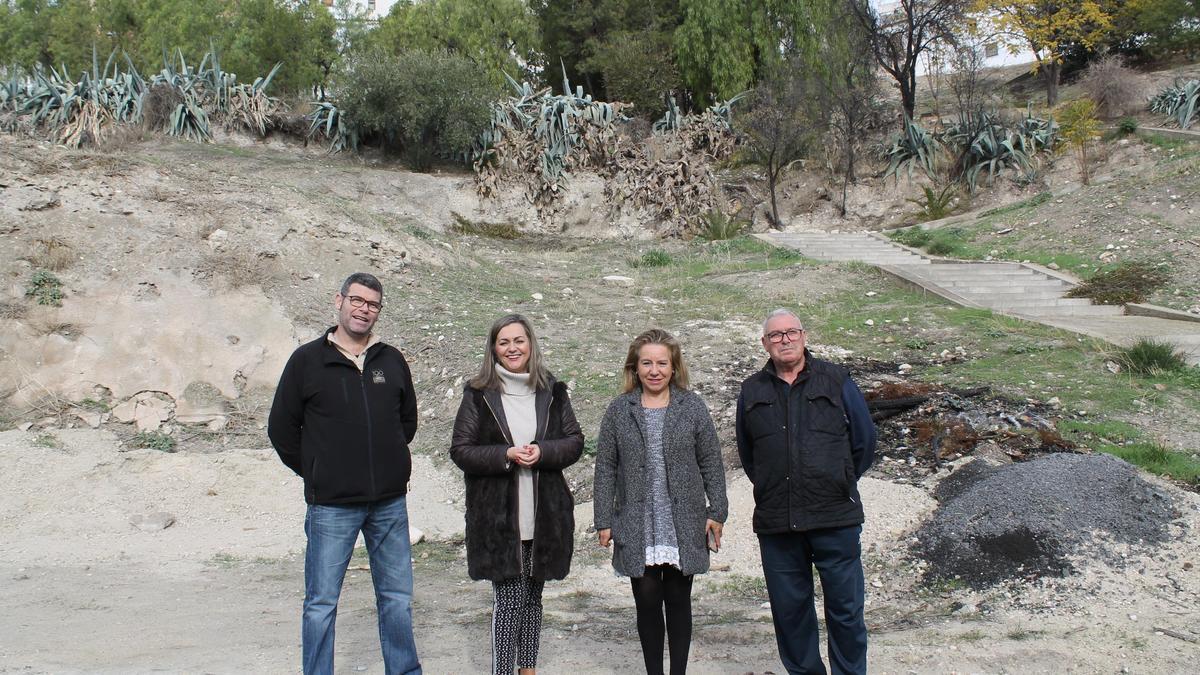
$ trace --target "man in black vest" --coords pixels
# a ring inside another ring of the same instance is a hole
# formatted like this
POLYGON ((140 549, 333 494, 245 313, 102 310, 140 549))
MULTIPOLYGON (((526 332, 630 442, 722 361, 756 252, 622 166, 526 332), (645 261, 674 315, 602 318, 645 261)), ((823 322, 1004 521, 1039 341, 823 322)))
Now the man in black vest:
POLYGON ((399 350, 381 341, 373 329, 383 307, 383 288, 372 274, 356 273, 347 278, 333 299, 338 324, 294 352, 282 373, 269 416, 268 435, 283 463, 303 479, 306 504, 305 596, 302 617, 302 671, 307 675, 333 675, 335 620, 344 576, 360 531, 366 543, 375 592, 384 670, 389 674, 421 675, 412 622, 413 575, 406 498, 411 472, 410 445, 417 431, 418 409, 409 366, 399 350))
POLYGON ((873 461, 877 434, 862 393, 842 367, 812 357, 805 347, 805 333, 799 318, 787 309, 776 309, 765 320, 761 342, 771 358, 762 370, 743 381, 737 407, 736 434, 741 463, 754 488, 753 527, 758 536, 780 657, 789 674, 827 672, 820 656, 811 569, 816 565, 823 589, 830 666, 833 673, 866 673, 867 634, 864 616, 864 578, 860 554, 860 537, 864 514, 856 483, 873 461))

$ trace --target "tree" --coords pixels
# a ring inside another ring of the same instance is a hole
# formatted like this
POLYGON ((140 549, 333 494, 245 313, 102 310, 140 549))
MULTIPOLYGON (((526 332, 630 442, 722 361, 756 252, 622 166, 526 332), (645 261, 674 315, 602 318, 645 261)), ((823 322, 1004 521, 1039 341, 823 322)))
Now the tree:
POLYGON ((527 68, 538 61, 536 29, 533 16, 523 0, 426 0, 418 3, 405 0, 397 3, 370 35, 368 42, 372 49, 381 49, 393 54, 415 49, 429 52, 444 51, 459 55, 475 64, 491 82, 502 85, 505 73, 519 80, 525 77, 527 68))
POLYGON ((678 0, 533 0, 530 4, 537 21, 545 69, 543 74, 548 84, 557 85, 560 72, 564 68, 571 83, 578 83, 599 100, 630 100, 644 113, 648 110, 643 105, 659 106, 665 91, 676 86, 676 66, 672 39, 680 20, 678 0))
POLYGON ((684 84, 691 90, 698 104, 705 105, 715 98, 725 99, 752 87, 784 62, 788 55, 794 52, 797 43, 811 32, 806 4, 793 0, 680 0, 681 22, 674 35, 677 61, 684 84))
POLYGON ((899 0, 894 10, 886 16, 880 16, 867 2, 852 2, 854 15, 870 36, 871 51, 877 63, 897 84, 903 110, 908 119, 914 118, 917 88, 916 81, 920 57, 939 42, 952 44, 956 41, 955 30, 963 24, 966 0, 899 0))
POLYGON ((29 67, 36 63, 65 68, 71 78, 91 67, 93 50, 103 62, 115 49, 126 52, 138 68, 149 74, 162 68, 164 50, 171 58, 179 49, 191 65, 197 65, 201 56, 215 46, 221 53, 223 67, 247 80, 264 75, 278 62, 285 64, 274 81, 280 89, 297 89, 322 80, 336 57, 333 18, 321 0, 20 0, 0 4, 0 63, 16 63, 29 67))
POLYGON ((738 129, 745 135, 748 158, 763 168, 767 175, 771 209, 770 214, 771 227, 782 228, 777 201, 777 185, 784 171, 789 165, 805 156, 819 141, 826 128, 828 117, 820 107, 820 97, 809 79, 805 78, 803 64, 792 62, 775 67, 752 93, 749 110, 735 118, 738 129))
POLYGON ((379 49, 354 53, 343 65, 339 77, 339 93, 336 102, 361 135, 375 137, 390 151, 401 151, 414 169, 427 171, 436 156, 451 157, 466 150, 490 119, 492 102, 499 93, 499 88, 490 83, 481 67, 464 56, 443 51, 404 50, 395 55, 379 49))
POLYGON ((13 63, 28 67, 36 63, 53 63, 53 53, 50 48, 50 23, 55 9, 48 0, 17 0, 5 4, 0 13, 0 51, 0 62, 6 65, 13 63))
POLYGON ((1080 169, 1082 183, 1087 186, 1090 182, 1090 170, 1087 149, 1092 142, 1100 137, 1100 124, 1096 116, 1096 104, 1090 99, 1082 98, 1063 104, 1056 113, 1060 124, 1060 134, 1068 146, 1074 150, 1077 163, 1080 169))
POLYGON ((681 86, 678 70, 672 58, 671 38, 668 33, 648 29, 643 31, 619 31, 612 34, 601 44, 597 55, 587 61, 599 69, 603 84, 604 96, 609 100, 633 103, 633 113, 649 119, 659 118, 667 108, 666 98, 667 92, 677 92, 681 86))
POLYGON ((231 34, 230 13, 226 11, 226 0, 163 0, 159 2, 149 2, 143 5, 142 35, 138 43, 138 51, 134 56, 135 60, 145 71, 156 72, 163 67, 163 53, 172 56, 179 49, 187 59, 195 60, 197 66, 200 59, 214 44, 226 59, 236 57, 227 50, 231 34))
POLYGON ((1200 52, 1200 0, 1109 0, 1106 10, 1113 18, 1113 30, 1108 42, 1118 50, 1129 53, 1140 51, 1153 58, 1162 58, 1173 53, 1178 53, 1193 60, 1200 52))
POLYGON ((256 77, 265 76, 276 63, 284 64, 273 80, 273 90, 295 92, 324 82, 337 54, 334 39, 335 26, 332 15, 320 0, 306 0, 290 6, 278 0, 240 0, 237 13, 233 15, 227 40, 221 55, 222 67, 239 75, 239 81, 252 82, 256 77))
POLYGON ((1037 58, 1037 67, 1045 82, 1048 106, 1057 104, 1059 82, 1063 58, 1068 49, 1077 46, 1089 49, 1096 45, 1112 27, 1112 18, 1097 0, 977 0, 976 9, 990 16, 1014 52, 1022 45, 1028 47, 1037 58))
POLYGON ((803 64, 804 76, 814 82, 820 105, 814 112, 827 121, 833 149, 837 150, 833 169, 842 176, 842 196, 838 212, 845 217, 848 185, 856 180, 856 161, 858 149, 874 119, 874 106, 878 93, 878 80, 870 47, 871 36, 855 18, 855 11, 851 3, 866 0, 811 0, 808 4, 812 32, 797 42, 796 49, 803 64))
POLYGON ((356 47, 363 47, 366 43, 371 29, 370 16, 365 6, 360 6, 353 0, 335 0, 331 12, 337 25, 336 37, 339 56, 345 55, 356 47))

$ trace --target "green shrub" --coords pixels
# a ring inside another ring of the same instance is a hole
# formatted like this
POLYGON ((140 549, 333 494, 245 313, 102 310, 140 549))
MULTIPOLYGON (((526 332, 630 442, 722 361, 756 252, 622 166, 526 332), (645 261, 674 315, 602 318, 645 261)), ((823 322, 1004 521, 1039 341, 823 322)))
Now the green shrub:
POLYGON ((1100 137, 1100 123, 1096 116, 1097 106, 1091 99, 1081 98, 1062 104, 1057 110, 1061 125, 1062 137, 1075 152, 1076 160, 1080 169, 1082 182, 1086 185, 1090 183, 1090 161, 1087 151, 1088 146, 1100 137))
POLYGON ((791 262, 800 260, 804 258, 801 252, 789 247, 773 247, 768 254, 768 259, 773 261, 782 262, 791 262))
POLYGON ((920 221, 927 221, 938 220, 947 216, 953 211, 953 203, 957 194, 957 185, 949 184, 939 189, 928 186, 922 186, 923 198, 907 198, 906 200, 920 207, 917 216, 920 221))
POLYGON ((62 282, 52 273, 45 270, 37 270, 32 276, 25 292, 26 296, 34 298, 36 304, 60 307, 65 296, 62 289, 62 282))
POLYGON ((652 249, 642 254, 635 262, 634 267, 663 267, 672 264, 673 260, 670 254, 664 251, 657 249, 652 249))
POLYGON ((889 233, 889 237, 901 244, 915 248, 923 248, 928 245, 932 237, 929 231, 916 227, 911 227, 889 233))
POLYGON ((1119 304, 1144 302, 1149 295, 1166 284, 1171 276, 1169 271, 1158 265, 1147 262, 1136 261, 1121 264, 1111 269, 1097 273, 1078 286, 1067 292, 1067 297, 1088 298, 1100 304, 1119 304))
POLYGON ((153 449, 163 452, 175 452, 177 443, 175 438, 162 432, 139 432, 132 438, 132 443, 134 447, 139 448, 153 449))
POLYGON ((746 228, 748 224, 745 220, 736 219, 722 212, 714 210, 703 215, 697 237, 705 241, 729 240, 738 237, 746 228))
POLYGON ((1184 354, 1171 343, 1148 338, 1139 338, 1135 344, 1120 351, 1116 360, 1128 370, 1134 374, 1156 376, 1172 372, 1180 372, 1186 370, 1188 366, 1184 354))
POLYGON ((951 242, 941 239, 935 239, 926 247, 926 251, 932 255, 943 256, 952 256, 959 248, 951 242))
POLYGON ((432 53, 413 50, 392 54, 379 50, 370 50, 348 58, 338 78, 339 92, 335 100, 339 110, 361 138, 373 138, 390 150, 401 152, 414 169, 429 170, 435 157, 449 158, 457 157, 470 148, 473 140, 488 124, 491 118, 491 103, 500 94, 482 68, 466 57, 445 52, 432 53))
POLYGON ((1120 135, 1127 136, 1136 133, 1139 126, 1137 119, 1132 117, 1125 117, 1118 122, 1117 126, 1117 130, 1120 135))

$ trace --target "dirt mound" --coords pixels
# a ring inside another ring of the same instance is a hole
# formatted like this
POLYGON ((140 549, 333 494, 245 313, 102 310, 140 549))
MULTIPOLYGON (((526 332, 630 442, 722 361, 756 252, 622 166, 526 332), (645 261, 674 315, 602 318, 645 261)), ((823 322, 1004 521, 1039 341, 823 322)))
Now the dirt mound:
POLYGON ((1064 575, 1074 570, 1072 559, 1081 553, 1116 563, 1118 556, 1106 555, 1105 542, 1132 544, 1159 543, 1168 539, 1168 524, 1180 516, 1167 492, 1141 479, 1132 465, 1108 455, 1054 454, 1031 461, 985 470, 973 463, 962 468, 971 475, 954 489, 940 495, 946 499, 918 531, 915 553, 929 563, 927 580, 958 579, 978 588, 1009 580, 1064 575))

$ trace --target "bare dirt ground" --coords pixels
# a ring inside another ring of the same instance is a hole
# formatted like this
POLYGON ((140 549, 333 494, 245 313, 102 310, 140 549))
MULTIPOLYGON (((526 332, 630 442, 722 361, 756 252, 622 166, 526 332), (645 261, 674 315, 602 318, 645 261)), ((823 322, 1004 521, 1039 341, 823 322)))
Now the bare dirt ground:
MULTIPOLYGON (((648 243, 541 236, 510 243, 448 234, 450 205, 461 204, 475 220, 505 221, 511 212, 486 213, 466 176, 422 176, 297 149, 146 143, 106 154, 79 153, 0 136, 0 274, 5 280, 0 340, 0 394, 7 400, 0 442, 0 599, 12 609, 0 616, 0 672, 294 672, 298 666, 304 510, 299 481, 278 463, 261 430, 274 380, 290 349, 327 325, 336 282, 357 268, 379 271, 389 294, 380 332, 410 357, 422 403, 409 514, 428 539, 415 548, 417 639, 427 673, 486 671, 490 586, 468 581, 461 552, 461 477, 444 459, 449 427, 463 381, 476 367, 486 325, 503 311, 522 311, 533 319, 555 373, 568 383, 587 436, 594 437, 603 405, 615 392, 623 350, 630 336, 655 323, 684 336, 696 386, 713 410, 732 461, 731 408, 737 381, 759 367, 758 322, 766 310, 784 303, 819 311, 824 301, 880 283, 870 274, 844 266, 776 265, 767 253, 741 254, 754 271, 723 272, 720 248, 704 253, 704 266, 657 273, 632 265, 648 243), (139 446, 138 426, 116 420, 118 404, 145 391, 160 397, 170 412, 163 420, 138 420, 175 440, 174 453, 139 446), (33 270, 50 268, 64 283, 62 308, 36 306, 23 296, 33 270), (179 413, 189 405, 219 419, 217 427, 184 424, 179 413), (159 512, 172 514, 171 527, 143 531, 132 520, 159 512), (196 403, 197 381, 217 389, 216 402, 196 403), (601 281, 610 274, 629 275, 631 286, 601 281)), ((1081 558, 1072 577, 1031 579, 981 590, 919 583, 923 566, 910 555, 913 532, 937 505, 930 493, 943 471, 898 475, 891 459, 871 472, 861 486, 869 516, 864 534, 872 672, 1189 672, 1196 657, 1200 497, 1163 483, 1179 513, 1163 546, 1121 548, 1122 564, 1081 558)), ((590 460, 584 459, 569 475, 577 500, 577 554, 570 578, 548 585, 541 665, 544 672, 636 673, 640 659, 627 580, 617 579, 590 532, 590 460)), ((725 547, 696 587, 692 671, 699 673, 779 672, 753 533, 749 483, 730 460, 731 514, 725 547)), ((343 596, 338 635, 339 672, 382 672, 366 560, 355 557, 343 596)))

